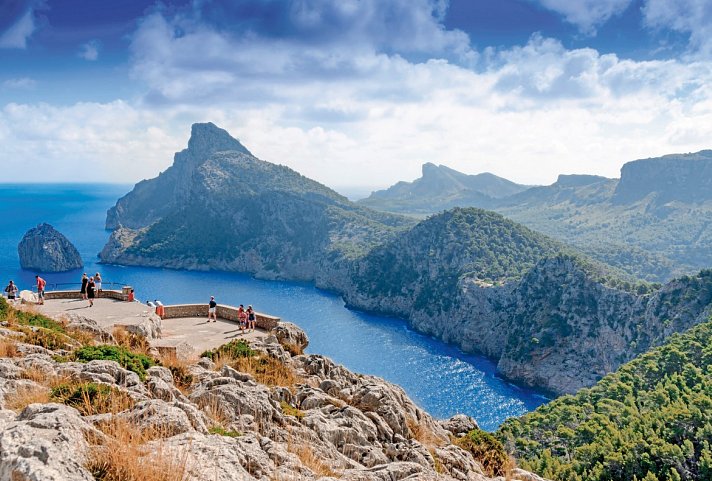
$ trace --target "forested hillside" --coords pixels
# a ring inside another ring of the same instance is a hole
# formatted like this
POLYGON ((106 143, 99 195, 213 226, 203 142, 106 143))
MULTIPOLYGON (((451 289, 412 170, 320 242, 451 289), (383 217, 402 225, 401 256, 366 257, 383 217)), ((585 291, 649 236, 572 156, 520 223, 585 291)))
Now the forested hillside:
POLYGON ((712 480, 712 321, 699 325, 682 334, 675 334, 663 345, 640 356, 604 378, 591 389, 583 389, 574 395, 564 396, 518 419, 509 419, 497 433, 507 449, 518 458, 520 464, 548 478, 558 481, 651 481, 712 480))

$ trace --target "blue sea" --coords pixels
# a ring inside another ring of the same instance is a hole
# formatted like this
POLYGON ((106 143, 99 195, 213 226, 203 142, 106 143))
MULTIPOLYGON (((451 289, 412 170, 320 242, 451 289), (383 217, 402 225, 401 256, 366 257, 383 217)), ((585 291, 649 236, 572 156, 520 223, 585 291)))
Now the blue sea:
POLYGON ((303 283, 256 280, 247 275, 221 272, 197 272, 150 268, 98 265, 97 255, 110 235, 104 228, 106 210, 132 187, 127 185, 93 184, 70 185, 66 184, 14 185, 0 184, 0 281, 4 285, 12 278, 23 289, 33 286, 35 272, 20 269, 16 246, 26 231, 42 222, 50 223, 72 241, 81 254, 85 264, 84 269, 65 273, 43 275, 50 287, 76 285, 83 271, 90 273, 101 272, 105 284, 111 282, 130 284, 135 288, 138 300, 158 299, 166 303, 206 302, 213 294, 220 304, 251 304, 259 311, 275 315, 300 325, 309 335, 310 345, 307 351, 325 355, 355 371, 379 376, 400 385, 417 404, 436 417, 445 418, 462 412, 475 418, 483 429, 494 430, 508 417, 521 415, 548 401, 539 393, 513 385, 495 375, 495 366, 489 359, 464 353, 456 348, 413 331, 404 320, 373 315, 347 309, 340 297, 303 283))

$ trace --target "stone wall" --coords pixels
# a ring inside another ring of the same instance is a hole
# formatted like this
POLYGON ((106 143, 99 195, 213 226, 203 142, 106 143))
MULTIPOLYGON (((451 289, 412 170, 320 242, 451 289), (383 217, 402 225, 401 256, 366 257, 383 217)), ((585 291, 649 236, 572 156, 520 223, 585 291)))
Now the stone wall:
MULTIPOLYGON (((208 308, 207 304, 180 304, 178 305, 168 305, 164 306, 164 314, 163 319, 179 318, 186 317, 207 317, 208 313, 208 308)), ((256 326, 262 329, 269 331, 273 329, 280 322, 280 318, 257 312, 256 313, 256 326)), ((217 310, 217 316, 224 319, 234 321, 238 321, 238 310, 235 306, 218 305, 217 310)))
MULTIPOLYGON (((78 291, 45 291, 45 300, 58 299, 81 299, 81 293, 78 291)), ((96 298, 109 298, 127 302, 128 296, 121 291, 115 290, 102 290, 102 292, 96 292, 96 298)))

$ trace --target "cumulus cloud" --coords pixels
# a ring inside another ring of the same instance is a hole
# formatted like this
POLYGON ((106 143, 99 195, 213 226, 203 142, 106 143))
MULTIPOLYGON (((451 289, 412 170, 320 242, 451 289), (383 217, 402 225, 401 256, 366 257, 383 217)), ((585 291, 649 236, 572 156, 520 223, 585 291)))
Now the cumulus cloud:
POLYGON ((712 54, 712 3, 708 0, 647 0, 643 9, 643 13, 646 24, 653 27, 669 29, 689 35, 689 42, 695 54, 709 59, 712 54))
POLYGON ((100 43, 96 40, 90 40, 80 46, 80 50, 78 55, 82 58, 88 61, 96 61, 99 56, 100 43))
MULTIPOLYGON (((172 163, 172 153, 185 147, 191 122, 211 120, 241 139, 250 150, 263 159, 287 165, 330 186, 367 185, 378 187, 418 176, 422 162, 437 162, 470 173, 488 171, 525 183, 551 183, 559 173, 594 173, 615 177, 623 162, 637 158, 709 148, 712 126, 712 63, 701 58, 644 62, 624 59, 588 48, 568 49, 557 40, 535 35, 523 45, 506 49, 490 49, 470 55, 472 64, 460 54, 469 51, 460 34, 442 27, 442 3, 421 1, 419 13, 411 15, 409 35, 387 32, 388 21, 382 24, 380 36, 370 37, 371 19, 380 15, 368 2, 269 2, 232 3, 198 2, 183 10, 156 10, 141 20, 131 40, 131 67, 134 78, 146 86, 146 95, 136 102, 91 103, 65 107, 13 104, 0 112, 0 144, 11 147, 11 157, 24 162, 45 162, 46 170, 33 170, 51 180, 76 180, 75 175, 126 181, 153 176, 172 163), (350 7, 370 21, 360 25, 338 24, 343 32, 313 27, 354 13, 350 7), (422 31, 440 32, 442 41, 431 46, 415 40, 408 51, 398 51, 400 43, 422 31), (264 4, 278 5, 273 18, 260 10, 264 4), (89 162, 97 168, 82 169, 89 162)), ((400 0, 392 0, 395 8, 406 4, 400 0)))
MULTIPOLYGON (((595 34, 598 27, 605 23, 612 17, 621 13, 626 10, 633 0, 536 0, 546 8, 562 15, 566 21, 577 26, 585 34, 591 35, 595 34)), ((668 0, 659 0, 664 2, 668 0)))
POLYGON ((0 48, 10 48, 25 49, 27 45, 28 40, 36 30, 38 25, 38 13, 46 7, 44 1, 40 0, 10 0, 0 5, 0 48))

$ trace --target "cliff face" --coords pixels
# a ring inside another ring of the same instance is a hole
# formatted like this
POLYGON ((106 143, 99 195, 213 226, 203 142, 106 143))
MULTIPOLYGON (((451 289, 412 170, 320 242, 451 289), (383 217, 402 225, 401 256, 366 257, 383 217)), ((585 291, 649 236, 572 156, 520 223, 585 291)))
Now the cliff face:
POLYGON ((62 234, 48 224, 44 223, 29 230, 23 237, 18 246, 18 252, 22 269, 35 270, 41 272, 61 272, 81 268, 83 263, 79 253, 74 245, 62 234))
POLYGON ((157 178, 140 183, 107 214, 107 226, 122 225, 124 229, 116 230, 100 256, 103 262, 164 266, 177 268, 234 270, 253 273, 261 277, 313 280, 325 269, 332 269, 340 260, 359 255, 394 235, 398 230, 413 224, 411 220, 358 207, 334 191, 287 168, 257 159, 226 133, 211 124, 195 125, 188 149, 178 154, 173 166, 157 178), (158 208, 157 198, 166 199, 158 208))
POLYGON ((655 196, 655 202, 660 205, 674 201, 694 204, 712 200, 712 150, 705 150, 692 154, 678 154, 668 155, 658 158, 633 161, 625 164, 621 170, 621 177, 613 197, 613 202, 619 204, 628 204, 642 199, 651 194, 655 196))
POLYGON ((429 219, 408 233, 373 251, 355 263, 351 273, 351 284, 340 286, 348 305, 365 310, 389 313, 407 318, 416 329, 458 346, 468 352, 480 352, 497 360, 499 372, 513 380, 558 394, 575 392, 582 387, 590 386, 625 362, 661 343, 672 333, 684 331, 707 318, 712 310, 712 271, 704 271, 695 276, 677 279, 660 288, 618 281, 603 267, 566 253, 560 246, 494 214, 467 209, 446 213, 429 219))

